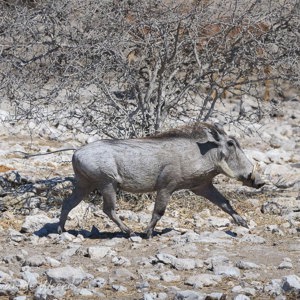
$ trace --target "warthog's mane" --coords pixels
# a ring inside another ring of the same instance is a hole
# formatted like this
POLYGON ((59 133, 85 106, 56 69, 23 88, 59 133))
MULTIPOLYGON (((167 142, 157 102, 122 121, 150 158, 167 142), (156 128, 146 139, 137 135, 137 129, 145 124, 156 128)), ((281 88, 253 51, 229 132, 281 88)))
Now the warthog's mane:
POLYGON ((160 139, 175 138, 184 138, 199 139, 203 139, 207 138, 207 131, 209 131, 214 137, 217 141, 219 139, 219 135, 226 135, 226 133, 220 128, 214 125, 202 122, 198 122, 191 125, 187 125, 173 129, 163 132, 157 134, 149 137, 150 138, 160 139))

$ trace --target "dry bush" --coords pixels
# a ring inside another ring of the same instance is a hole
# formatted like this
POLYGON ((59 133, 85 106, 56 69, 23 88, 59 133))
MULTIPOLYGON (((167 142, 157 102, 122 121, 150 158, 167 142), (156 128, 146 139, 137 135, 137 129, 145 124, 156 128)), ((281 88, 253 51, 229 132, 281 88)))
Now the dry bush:
POLYGON ((14 109, 9 121, 32 120, 37 124, 47 122, 59 128, 114 137, 130 137, 148 134, 175 123, 209 119, 217 116, 226 122, 259 121, 264 115, 264 101, 274 97, 285 97, 285 88, 299 85, 299 0, 270 1, 204 0, 193 1, 171 0, 83 1, 49 0, 21 1, 0 1, 2 15, 0 21, 0 98, 14 109), (226 107, 227 103, 223 98, 236 97, 248 101, 243 95, 249 95, 257 104, 257 109, 249 115, 242 110, 234 114, 228 110, 222 113, 217 110, 217 104, 222 103, 226 107))

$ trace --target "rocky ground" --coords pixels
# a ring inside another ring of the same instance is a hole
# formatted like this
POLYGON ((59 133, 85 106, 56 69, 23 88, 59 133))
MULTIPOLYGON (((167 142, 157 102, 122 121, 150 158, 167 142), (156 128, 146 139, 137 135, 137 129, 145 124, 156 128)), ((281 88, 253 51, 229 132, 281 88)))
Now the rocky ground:
POLYGON ((267 185, 258 191, 243 187, 239 183, 221 176, 216 178, 216 186, 230 198, 233 205, 249 222, 249 229, 239 227, 232 223, 230 218, 210 203, 185 191, 176 194, 168 207, 166 214, 158 224, 154 237, 148 241, 141 234, 151 216, 153 204, 151 195, 135 196, 120 194, 118 214, 137 232, 137 236, 127 239, 101 211, 101 198, 96 193, 71 212, 67 225, 68 232, 58 235, 55 230, 62 198, 71 190, 73 176, 70 162, 72 151, 23 159, 23 152, 45 152, 62 148, 77 147, 90 138, 82 135, 76 137, 60 135, 56 128, 43 127, 38 135, 29 136, 24 128, 14 125, 3 125, 0 132, 0 299, 7 299, 154 299, 300 299, 300 138, 299 99, 293 98, 283 103, 284 111, 273 116, 257 127, 259 135, 248 136, 227 127, 229 132, 235 134, 251 159, 258 163, 267 185))

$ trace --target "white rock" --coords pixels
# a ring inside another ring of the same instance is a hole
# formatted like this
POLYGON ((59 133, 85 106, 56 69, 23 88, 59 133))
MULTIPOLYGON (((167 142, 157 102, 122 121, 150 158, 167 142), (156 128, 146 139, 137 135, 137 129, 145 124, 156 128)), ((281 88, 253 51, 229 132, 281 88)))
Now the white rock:
POLYGON ((282 261, 278 267, 278 269, 293 269, 293 265, 290 258, 284 258, 283 263, 282 261))
POLYGON ((201 288, 211 286, 215 286, 222 281, 222 276, 218 275, 208 274, 200 274, 196 275, 193 275, 187 278, 185 282, 185 284, 193 286, 195 288, 201 288))
POLYGON ((47 264, 48 264, 52 267, 57 267, 61 265, 61 263, 57 260, 53 258, 49 257, 45 257, 45 260, 47 264))
POLYGON ((264 238, 253 234, 247 234, 243 236, 240 240, 240 242, 245 242, 255 244, 264 244, 266 242, 264 238))
POLYGON ((282 293, 281 284, 281 280, 279 279, 274 279, 264 287, 264 292, 268 293, 269 295, 276 296, 280 295, 282 293))
MULTIPOLYGON (((47 224, 54 224, 58 222, 58 219, 49 218, 47 215, 43 214, 36 214, 38 215, 34 215, 26 216, 25 221, 22 225, 21 232, 32 233, 36 231, 41 230, 42 227, 47 224)), ((47 229, 46 232, 44 233, 47 233, 47 229)))
POLYGON ((239 285, 240 286, 236 286, 232 288, 232 292, 235 293, 245 294, 253 296, 257 295, 256 294, 256 290, 254 288, 248 287, 243 287, 239 285))
POLYGON ((284 276, 281 281, 281 285, 282 289, 286 292, 294 292, 299 293, 300 291, 300 278, 296 275, 290 275, 288 276, 284 276))
POLYGON ((103 258, 107 255, 108 255, 111 250, 111 248, 106 246, 92 246, 88 248, 88 254, 90 258, 94 260, 98 260, 103 258))
POLYGON ((142 243, 143 239, 139 236, 132 236, 128 239, 132 242, 137 243, 142 243))
POLYGON ((67 232, 63 232, 60 236, 60 239, 64 241, 70 242, 74 240, 76 237, 73 235, 67 232))
POLYGON ((11 240, 16 242, 20 242, 24 240, 25 238, 25 236, 21 233, 20 232, 13 229, 9 229, 9 235, 11 240))
POLYGON ((10 274, 7 273, 0 270, 0 282, 3 283, 1 282, 6 282, 12 278, 10 274))
POLYGON ((232 299, 237 300, 250 300, 252 299, 247 296, 243 294, 239 294, 237 295, 232 299))
POLYGON ((127 288, 121 285, 112 285, 112 289, 119 292, 126 292, 127 290, 127 288))
POLYGON ((17 296, 12 299, 14 300, 25 300, 28 298, 25 296, 17 296))
MULTIPOLYGON (((10 283, 0 283, 0 297, 3 296, 7 296, 14 295, 18 293, 18 288, 12 284, 10 283)), ((3 299, 9 299, 9 297, 5 298, 3 299)))
POLYGON ((180 270, 191 270, 197 267, 201 267, 203 265, 202 260, 198 260, 186 258, 177 258, 174 256, 170 254, 166 253, 160 253, 156 255, 159 261, 164 262, 162 263, 168 264, 174 267, 175 269, 180 270))
POLYGON ((245 270, 260 269, 260 266, 252 262, 244 261, 239 261, 236 263, 236 267, 238 267, 240 269, 245 270))
POLYGON ((175 275, 172 271, 168 271, 161 274, 161 280, 167 282, 173 282, 180 281, 181 279, 180 275, 175 275))
POLYGON ((93 296, 93 292, 85 288, 79 290, 79 295, 86 297, 93 296))
POLYGON ((31 272, 29 270, 25 270, 25 271, 21 273, 22 277, 28 284, 30 289, 34 288, 38 285, 38 281, 39 275, 40 274, 31 272))
POLYGON ((131 264, 130 260, 125 257, 121 256, 116 256, 112 258, 112 263, 116 266, 125 266, 127 267, 131 265, 131 264))
POLYGON ((92 213, 91 208, 92 208, 90 204, 84 201, 81 201, 78 206, 77 206, 73 209, 71 211, 68 216, 69 219, 74 220, 72 219, 77 219, 82 220, 84 217, 87 218, 91 217, 92 213))
POLYGON ((19 279, 15 279, 14 278, 13 283, 19 290, 28 290, 28 282, 26 280, 18 278, 19 279))
POLYGON ((76 253, 80 247, 80 245, 75 244, 71 244, 68 246, 69 248, 65 250, 60 254, 59 259, 59 260, 64 261, 64 262, 69 260, 72 256, 76 254, 76 253))
POLYGON ((213 271, 215 275, 219 275, 227 277, 233 277, 237 278, 240 277, 241 274, 239 269, 235 267, 227 265, 217 265, 219 266, 214 266, 213 271))
POLYGON ((188 290, 184 290, 186 291, 177 291, 175 295, 174 300, 204 300, 206 299, 207 295, 202 293, 188 290))
POLYGON ((38 267, 44 265, 46 261, 45 262, 45 258, 41 255, 32 255, 34 256, 30 256, 25 260, 24 265, 26 265, 34 267, 38 267))
POLYGON ((229 219, 228 218, 224 218, 211 216, 207 220, 210 226, 215 227, 226 227, 230 225, 231 223, 229 219))
POLYGON ((83 281, 87 279, 91 279, 93 276, 85 272, 80 268, 74 268, 70 266, 64 266, 66 267, 61 267, 47 270, 46 273, 47 279, 50 284, 73 284, 77 286, 78 285, 83 281))
POLYGON ((62 285, 58 286, 51 286, 45 285, 41 285, 37 287, 37 288, 34 295, 34 299, 38 300, 51 299, 62 299, 64 296, 66 292, 66 287, 62 285))
POLYGON ((107 282, 104 278, 98 277, 96 278, 95 278, 90 282, 90 286, 92 287, 96 287, 100 288, 104 287, 107 283, 107 282))

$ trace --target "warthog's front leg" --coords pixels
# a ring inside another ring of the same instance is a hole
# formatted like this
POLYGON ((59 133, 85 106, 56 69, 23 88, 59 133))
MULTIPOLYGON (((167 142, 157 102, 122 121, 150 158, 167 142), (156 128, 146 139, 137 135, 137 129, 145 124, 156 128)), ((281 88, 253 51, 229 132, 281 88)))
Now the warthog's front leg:
POLYGON ((154 229, 157 223, 161 218, 164 215, 166 208, 167 205, 171 195, 169 191, 163 190, 161 190, 157 192, 157 194, 155 204, 151 220, 145 231, 146 233, 147 238, 151 238, 153 234, 154 229))
POLYGON ((103 196, 103 212, 117 225, 118 225, 122 232, 123 232, 129 235, 129 236, 134 235, 134 232, 128 227, 124 224, 116 214, 115 210, 116 204, 116 190, 113 185, 114 184, 108 184, 108 185, 104 187, 101 191, 103 196))
POLYGON ((235 211, 228 200, 214 187, 212 183, 210 183, 210 184, 202 186, 199 187, 192 190, 195 194, 202 196, 206 198, 210 201, 215 204, 228 214, 231 215, 235 222, 239 225, 248 228, 247 222, 235 211))

